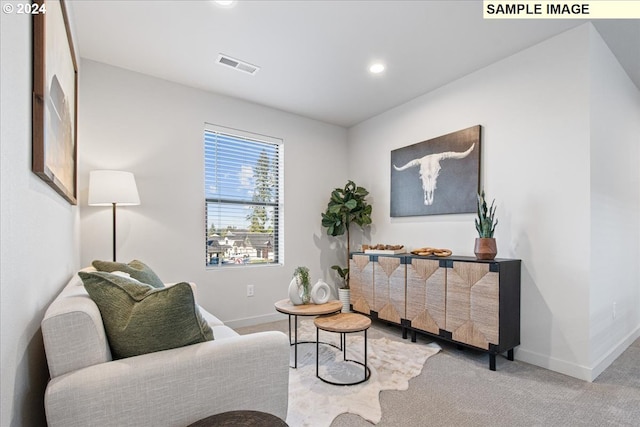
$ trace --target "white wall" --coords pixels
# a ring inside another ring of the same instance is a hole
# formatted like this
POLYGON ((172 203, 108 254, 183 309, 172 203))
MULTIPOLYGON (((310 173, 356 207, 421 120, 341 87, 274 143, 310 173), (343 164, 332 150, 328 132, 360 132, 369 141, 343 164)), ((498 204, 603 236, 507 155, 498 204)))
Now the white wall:
POLYGON ((374 207, 374 227, 364 238, 355 233, 353 244, 369 241, 450 247, 457 254, 471 255, 475 233, 472 214, 402 219, 389 219, 389 154, 391 150, 476 124, 483 125, 482 181, 490 197, 497 199, 500 222, 497 231, 500 256, 523 259, 522 344, 516 354, 520 359, 586 379, 598 374, 639 330, 640 317, 638 187, 638 91, 624 77, 609 52, 589 26, 580 27, 473 74, 351 129, 348 140, 343 129, 88 61, 81 64, 79 136, 79 207, 72 207, 31 172, 31 21, 29 16, 0 15, 1 102, 0 117, 0 357, 1 361, 0 426, 38 426, 44 424, 43 395, 48 375, 39 325, 45 309, 76 269, 94 259, 111 257, 110 209, 86 206, 88 171, 97 168, 122 168, 136 173, 143 205, 119 209, 119 257, 125 261, 138 256, 154 267, 164 279, 198 281, 201 304, 236 325, 270 319, 273 301, 285 296, 290 275, 297 264, 310 266, 313 277, 326 276, 330 265, 341 259, 319 224, 330 190, 351 178, 369 189, 374 207), (202 123, 206 121, 275 136, 285 139, 286 266, 229 271, 207 271, 202 264, 204 215, 202 205, 202 123), (245 298, 246 283, 256 284, 256 297, 245 298), (617 301, 617 318, 612 320, 612 301, 617 301), (602 254, 602 246, 616 249, 602 254))
POLYGON ((198 300, 203 306, 234 326, 278 318, 272 305, 276 300, 286 298, 288 284, 296 265, 309 266, 314 281, 323 276, 328 283, 333 283, 329 267, 337 262, 339 255, 330 249, 331 243, 321 226, 321 217, 333 188, 344 185, 347 179, 346 130, 265 107, 179 85, 88 60, 83 60, 80 87, 80 174, 79 178, 82 243, 82 265, 88 265, 93 259, 111 259, 111 209, 87 206, 88 172, 94 169, 120 169, 135 173, 142 205, 118 208, 118 260, 127 262, 137 257, 147 263, 166 281, 195 281, 198 285, 198 300), (206 122, 284 139, 285 156, 284 185, 285 198, 284 219, 285 265, 280 267, 256 267, 241 269, 206 269, 204 263, 205 248, 203 130, 206 122), (255 284, 255 297, 247 298, 245 288, 249 284, 255 284))
MULTIPOLYGON (((590 33, 593 27, 587 24, 548 40, 349 129, 349 169, 351 177, 371 190, 374 205, 372 242, 390 242, 406 244, 410 248, 423 246, 448 247, 457 255, 472 255, 475 236, 474 214, 403 218, 389 218, 390 151, 405 146, 478 124, 483 126, 482 142, 481 183, 490 199, 497 199, 499 224, 496 230, 499 257, 522 259, 521 345, 515 350, 518 359, 584 379, 591 379, 590 334, 591 225, 590 146, 590 33)), ((637 232, 634 237, 617 250, 637 249, 637 232)), ((624 224, 609 224, 618 232, 624 232, 624 224)))
POLYGON ((0 239, 0 312, 1 395, 0 426, 45 426, 44 407, 44 390, 49 377, 43 346, 40 324, 46 308, 79 266, 79 220, 78 209, 68 203, 31 171, 32 93, 31 16, 2 13, 0 17, 1 106, 0 111, 0 215, 1 222, 0 239))
POLYGON ((638 236, 640 232, 640 126, 640 93, 630 80, 596 30, 592 29, 590 34, 591 98, 591 247, 590 344, 590 362, 594 369, 594 377, 600 373, 634 340, 640 335, 640 276, 638 264, 640 253, 638 236), (613 303, 616 307, 614 316, 613 303))

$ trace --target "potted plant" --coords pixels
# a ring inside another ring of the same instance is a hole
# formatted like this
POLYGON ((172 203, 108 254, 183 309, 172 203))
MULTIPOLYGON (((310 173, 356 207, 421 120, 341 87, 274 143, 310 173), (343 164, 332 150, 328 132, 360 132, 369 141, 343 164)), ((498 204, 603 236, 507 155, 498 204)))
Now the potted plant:
POLYGON ((309 276, 309 268, 302 266, 300 266, 295 269, 292 280, 289 286, 289 298, 292 304, 296 305, 307 304, 310 302, 311 296, 311 288, 309 276))
MULTIPOLYGON (((350 245, 350 226, 354 223, 361 227, 364 227, 372 223, 371 217, 372 207, 366 200, 366 196, 370 193, 363 187, 359 187, 350 179, 343 188, 335 188, 332 192, 326 210, 322 215, 322 226, 327 228, 327 234, 334 237, 346 234, 346 267, 335 265, 331 267, 337 272, 341 279, 341 285, 339 291, 342 294, 348 294, 349 286, 349 267, 350 245)), ((343 311, 349 311, 348 302, 345 310, 343 307, 343 311)), ((349 301, 351 297, 345 296, 346 300, 349 301)), ((342 295, 340 300, 344 302, 342 295)))
POLYGON ((342 312, 345 313, 350 311, 350 290, 348 282, 349 278, 349 268, 343 268, 338 265, 333 265, 331 268, 336 271, 340 279, 339 289, 338 287, 339 299, 343 305, 342 312))
POLYGON ((493 237, 498 221, 495 217, 495 213, 496 207, 494 206, 495 198, 492 202, 490 207, 487 207, 484 190, 477 196, 477 212, 478 218, 475 219, 475 227, 479 234, 479 238, 476 238, 474 252, 477 259, 484 260, 493 260, 497 254, 497 247, 495 238, 493 237))

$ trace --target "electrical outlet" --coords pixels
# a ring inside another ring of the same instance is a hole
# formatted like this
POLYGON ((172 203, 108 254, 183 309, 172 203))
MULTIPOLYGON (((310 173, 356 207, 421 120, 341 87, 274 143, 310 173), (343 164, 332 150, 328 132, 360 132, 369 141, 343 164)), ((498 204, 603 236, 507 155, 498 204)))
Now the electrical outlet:
POLYGON ((254 285, 247 285, 247 297, 251 297, 254 296, 254 285))
POLYGON ((612 315, 614 320, 615 319, 616 319, 617 312, 616 311, 616 302, 613 302, 612 315))

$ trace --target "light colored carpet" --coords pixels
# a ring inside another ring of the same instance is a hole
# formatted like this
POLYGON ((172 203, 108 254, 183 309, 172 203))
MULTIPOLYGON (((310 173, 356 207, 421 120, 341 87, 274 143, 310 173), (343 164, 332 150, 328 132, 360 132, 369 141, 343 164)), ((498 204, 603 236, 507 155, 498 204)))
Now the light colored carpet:
MULTIPOLYGON (((289 410, 286 421, 291 427, 321 427, 330 426, 335 417, 343 413, 355 414, 374 424, 380 421, 382 414, 379 399, 380 390, 407 390, 410 379, 420 374, 426 360, 441 349, 437 344, 408 344, 384 337, 376 339, 368 338, 368 347, 367 362, 371 372, 369 380, 361 384, 350 386, 338 386, 325 383, 316 377, 316 343, 298 344, 298 369, 290 369, 289 410)), ((343 354, 338 348, 325 344, 321 344, 319 354, 320 375, 335 382, 353 382, 364 378, 364 368, 360 365, 343 361, 343 354)), ((363 333, 347 334, 347 359, 363 361, 364 342, 363 333)), ((315 340, 316 332, 311 319, 300 320, 298 335, 299 341, 315 340)), ((320 342, 339 345, 339 334, 321 331, 320 342)), ((293 349, 291 364, 293 365, 293 349)))
MULTIPOLYGON (((575 426, 583 427, 617 426, 640 427, 640 339, 638 339, 592 383, 583 381, 519 361, 510 361, 498 356, 496 372, 488 370, 488 354, 467 349, 462 351, 446 341, 437 341, 443 350, 426 362, 421 373, 410 381, 409 389, 405 391, 384 391, 379 394, 383 417, 375 427, 448 427, 452 426, 477 427, 525 426, 558 427, 575 426)), ((432 339, 419 333, 417 344, 412 344, 407 340, 402 340, 400 328, 376 320, 370 329, 369 339, 384 337, 411 345, 430 343, 432 339)), ((371 427, 371 423, 358 415, 344 412, 334 419, 330 427, 371 427)), ((266 330, 279 330, 287 333, 287 321, 283 320, 239 329, 240 334, 266 330)))

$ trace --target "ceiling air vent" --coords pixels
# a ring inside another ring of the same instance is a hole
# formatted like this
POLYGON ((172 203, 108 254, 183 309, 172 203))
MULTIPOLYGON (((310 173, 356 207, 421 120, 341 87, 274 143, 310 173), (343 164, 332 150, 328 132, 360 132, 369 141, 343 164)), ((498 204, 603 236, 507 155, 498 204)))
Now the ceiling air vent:
POLYGON ((227 66, 243 72, 247 73, 251 75, 255 75, 260 68, 259 67, 240 60, 236 59, 224 54, 219 54, 217 61, 219 64, 227 66))

